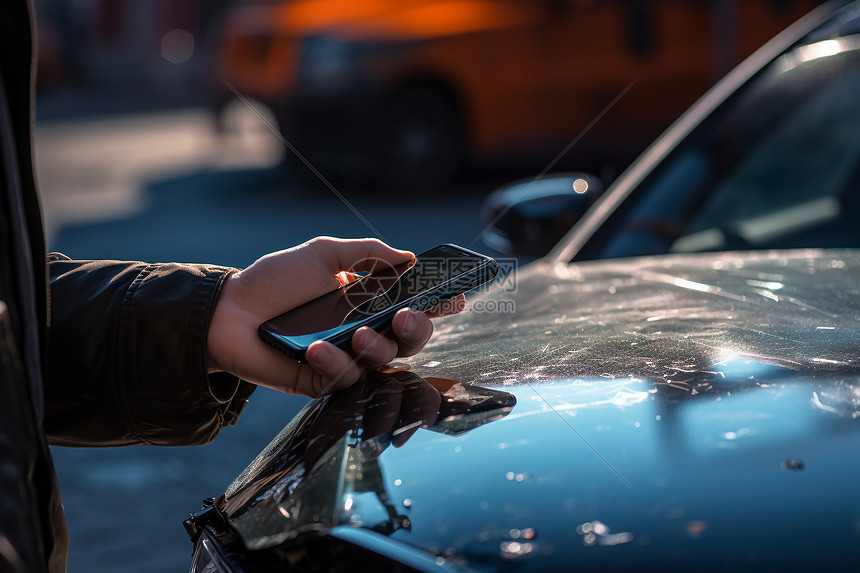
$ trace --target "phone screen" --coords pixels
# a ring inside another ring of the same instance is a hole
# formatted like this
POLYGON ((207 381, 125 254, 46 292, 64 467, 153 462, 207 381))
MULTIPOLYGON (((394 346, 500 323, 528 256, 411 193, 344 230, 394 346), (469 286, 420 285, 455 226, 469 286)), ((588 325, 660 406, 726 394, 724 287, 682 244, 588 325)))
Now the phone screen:
POLYGON ((448 245, 442 245, 417 256, 414 264, 406 263, 402 265, 383 267, 347 285, 311 301, 270 320, 263 325, 266 330, 278 336, 289 337, 294 345, 304 347, 317 340, 351 329, 375 315, 414 299, 410 306, 428 309, 442 300, 434 300, 421 300, 421 295, 462 275, 466 275, 482 266, 486 266, 491 259, 448 245))

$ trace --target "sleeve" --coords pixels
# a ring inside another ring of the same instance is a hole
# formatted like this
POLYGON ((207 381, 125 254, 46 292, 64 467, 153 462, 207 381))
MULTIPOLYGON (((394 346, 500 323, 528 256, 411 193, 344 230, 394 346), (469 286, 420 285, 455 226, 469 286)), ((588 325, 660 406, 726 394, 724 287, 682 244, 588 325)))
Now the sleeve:
POLYGON ((207 374, 206 337, 211 315, 223 281, 234 269, 209 265, 107 261, 73 261, 62 255, 52 253, 49 257, 51 314, 45 396, 45 428, 50 444, 67 446, 192 445, 209 443, 225 425, 234 425, 255 386, 225 373, 207 374))

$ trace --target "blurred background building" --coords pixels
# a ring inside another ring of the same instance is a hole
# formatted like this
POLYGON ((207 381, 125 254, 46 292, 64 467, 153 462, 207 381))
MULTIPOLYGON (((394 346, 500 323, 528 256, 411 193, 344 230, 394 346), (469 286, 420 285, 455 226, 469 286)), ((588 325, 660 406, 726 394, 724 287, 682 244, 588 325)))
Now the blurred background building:
POLYGON ((218 20, 227 2, 204 0, 153 0, 146 2, 135 0, 36 0, 40 50, 39 57, 39 89, 51 106, 46 112, 54 116, 78 111, 79 99, 90 98, 108 106, 107 111, 122 108, 186 105, 203 102, 205 77, 211 59, 208 54, 218 20))
POLYGON ((559 167, 591 170, 611 179, 698 96, 742 58, 819 2, 812 0, 459 0, 294 0, 243 2, 192 0, 40 0, 42 117, 52 117, 97 104, 101 110, 206 105, 218 122, 228 104, 243 96, 267 107, 281 134, 313 163, 341 182, 372 178, 400 188, 446 184, 464 171, 520 164, 523 174, 544 168, 569 143, 577 139, 577 148, 560 159, 559 167))

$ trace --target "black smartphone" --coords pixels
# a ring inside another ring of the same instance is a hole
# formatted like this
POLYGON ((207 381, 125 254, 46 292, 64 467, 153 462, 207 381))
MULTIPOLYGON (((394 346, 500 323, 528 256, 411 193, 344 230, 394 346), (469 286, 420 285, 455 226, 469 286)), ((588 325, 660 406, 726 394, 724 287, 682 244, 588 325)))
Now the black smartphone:
POLYGON ((383 265, 372 273, 365 275, 350 283, 267 321, 259 326, 258 331, 262 340, 301 363, 306 361, 305 352, 314 341, 323 340, 347 350, 354 331, 364 325, 383 333, 389 326, 395 313, 401 308, 408 307, 423 311, 429 310, 446 300, 470 290, 493 279, 499 272, 498 264, 490 257, 452 244, 444 244, 417 255, 415 262, 392 266, 383 265))

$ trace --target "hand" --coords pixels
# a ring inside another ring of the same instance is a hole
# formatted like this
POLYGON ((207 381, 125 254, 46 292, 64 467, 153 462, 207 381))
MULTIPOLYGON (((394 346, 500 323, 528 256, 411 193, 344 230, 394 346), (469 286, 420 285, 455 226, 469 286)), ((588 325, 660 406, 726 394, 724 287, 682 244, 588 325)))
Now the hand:
POLYGON ((308 364, 300 364, 262 342, 256 332, 259 324, 349 282, 353 272, 374 271, 373 261, 383 261, 391 266, 414 260, 413 253, 394 249, 380 241, 371 239, 347 240, 320 237, 293 248, 265 256, 244 270, 234 273, 227 278, 215 307, 208 334, 209 372, 227 371, 247 381, 289 393, 315 397, 348 387, 364 376, 366 371, 386 364, 396 357, 413 355, 420 351, 429 339, 433 330, 429 317, 455 313, 462 309, 465 301, 462 295, 427 313, 402 308, 394 317, 390 336, 384 336, 367 327, 358 328, 351 341, 352 355, 326 342, 316 341, 307 350, 308 364))

